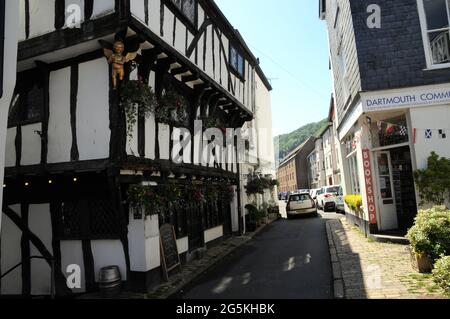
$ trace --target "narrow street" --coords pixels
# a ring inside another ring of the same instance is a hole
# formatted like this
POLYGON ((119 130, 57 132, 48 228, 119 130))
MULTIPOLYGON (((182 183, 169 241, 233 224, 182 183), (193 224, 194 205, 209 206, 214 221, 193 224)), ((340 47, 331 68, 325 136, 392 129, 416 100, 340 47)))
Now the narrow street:
POLYGON ((316 298, 325 299, 333 297, 332 288, 332 275, 325 226, 326 220, 338 217, 333 213, 322 213, 317 217, 305 217, 289 220, 284 218, 267 227, 261 234, 229 256, 215 268, 174 297, 186 299, 298 299, 316 298))

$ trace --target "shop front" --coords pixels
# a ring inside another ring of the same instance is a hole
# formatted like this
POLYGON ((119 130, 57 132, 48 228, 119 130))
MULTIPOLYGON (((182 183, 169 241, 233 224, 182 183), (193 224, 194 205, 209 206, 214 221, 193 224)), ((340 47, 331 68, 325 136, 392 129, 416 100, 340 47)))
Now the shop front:
POLYGON ((347 211, 348 219, 368 233, 383 233, 404 235, 411 226, 417 213, 419 200, 414 181, 414 171, 426 167, 428 158, 433 150, 441 156, 450 157, 450 140, 446 137, 450 130, 450 87, 441 85, 380 92, 362 93, 361 100, 340 127, 339 135, 343 157, 344 179, 346 194, 357 194, 362 196, 362 212, 347 211))

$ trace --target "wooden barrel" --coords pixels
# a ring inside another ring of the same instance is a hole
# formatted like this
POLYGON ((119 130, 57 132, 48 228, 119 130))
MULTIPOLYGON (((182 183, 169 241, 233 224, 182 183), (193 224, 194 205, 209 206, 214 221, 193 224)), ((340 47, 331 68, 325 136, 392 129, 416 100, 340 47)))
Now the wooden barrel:
POLYGON ((115 297, 120 293, 122 281, 120 271, 118 266, 110 266, 101 268, 99 276, 99 288, 101 293, 106 297, 115 297))

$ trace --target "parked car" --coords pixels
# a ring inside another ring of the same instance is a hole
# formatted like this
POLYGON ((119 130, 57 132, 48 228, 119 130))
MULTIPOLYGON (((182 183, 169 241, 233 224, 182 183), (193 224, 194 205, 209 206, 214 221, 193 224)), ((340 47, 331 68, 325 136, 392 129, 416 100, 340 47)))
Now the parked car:
POLYGON ((308 192, 304 193, 294 193, 289 196, 286 207, 287 217, 289 219, 295 216, 310 214, 313 215, 317 215, 317 209, 314 201, 311 197, 308 192))
POLYGON ((342 187, 339 187, 339 191, 336 197, 336 211, 337 213, 341 213, 345 214, 345 209, 344 200, 343 191, 342 187))
POLYGON ((317 201, 318 205, 322 210, 326 212, 329 211, 336 210, 336 196, 339 192, 340 186, 338 185, 334 185, 336 186, 332 186, 322 187, 322 188, 319 195, 317 197, 317 201))
POLYGON ((313 200, 316 200, 317 199, 317 195, 319 191, 320 190, 322 189, 318 188, 316 189, 314 189, 310 190, 310 194, 313 200))

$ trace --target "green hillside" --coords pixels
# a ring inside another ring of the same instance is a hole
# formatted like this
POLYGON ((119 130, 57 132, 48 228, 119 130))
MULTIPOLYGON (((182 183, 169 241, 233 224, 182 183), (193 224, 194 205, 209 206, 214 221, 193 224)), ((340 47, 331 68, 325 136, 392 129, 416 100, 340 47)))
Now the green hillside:
POLYGON ((323 121, 308 124, 288 134, 285 134, 275 138, 275 144, 279 137, 279 145, 280 159, 283 159, 287 154, 307 140, 309 137, 318 135, 326 127, 328 123, 328 119, 321 120, 323 121))

